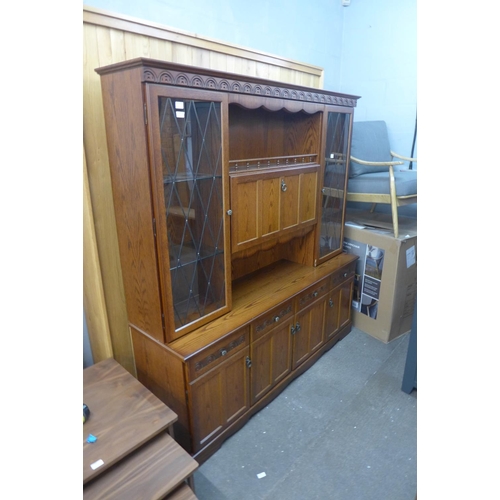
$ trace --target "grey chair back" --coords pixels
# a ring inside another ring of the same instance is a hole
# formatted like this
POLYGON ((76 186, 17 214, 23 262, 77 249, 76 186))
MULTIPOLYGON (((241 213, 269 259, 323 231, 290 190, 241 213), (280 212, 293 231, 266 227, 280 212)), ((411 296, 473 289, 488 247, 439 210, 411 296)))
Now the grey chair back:
MULTIPOLYGON (((383 162, 392 161, 386 121, 363 121, 361 122, 353 122, 353 127, 351 147, 351 156, 367 161, 383 162)), ((367 173, 388 172, 388 166, 383 166, 379 167, 373 166, 365 166, 354 162, 350 162, 349 177, 356 177, 367 173)))

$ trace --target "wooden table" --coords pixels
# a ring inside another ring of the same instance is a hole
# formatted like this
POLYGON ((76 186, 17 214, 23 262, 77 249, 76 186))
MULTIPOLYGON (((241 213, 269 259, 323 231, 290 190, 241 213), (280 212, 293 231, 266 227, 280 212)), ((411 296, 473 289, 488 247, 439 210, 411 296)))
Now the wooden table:
POLYGON ((83 499, 139 498, 143 500, 164 498, 172 492, 168 498, 194 499, 192 475, 198 466, 197 462, 174 441, 172 434, 172 425, 177 419, 177 415, 147 389, 118 363, 112 357, 83 370, 83 401, 90 409, 90 417, 83 425, 83 499), (87 442, 90 434, 98 439, 92 443, 87 442), (183 484, 188 479, 189 485, 183 484))

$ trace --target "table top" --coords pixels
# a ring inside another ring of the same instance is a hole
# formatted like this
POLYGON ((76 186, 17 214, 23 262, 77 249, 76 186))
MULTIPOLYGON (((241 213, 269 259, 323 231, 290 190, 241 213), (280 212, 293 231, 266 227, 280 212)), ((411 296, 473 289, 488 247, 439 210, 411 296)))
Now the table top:
MULTIPOLYGON (((90 482, 83 490, 83 500, 113 500, 162 499, 173 491, 198 468, 198 463, 182 448, 176 443, 168 433, 164 432, 157 436, 124 459, 96 481, 90 482)), ((196 498, 190 489, 191 494, 190 498, 196 498)))
POLYGON ((174 423, 177 419, 177 415, 155 396, 116 361, 111 357, 83 370, 83 403, 90 408, 90 417, 83 425, 83 485, 94 478, 174 423), (86 442, 90 434, 98 439, 93 443, 86 442))

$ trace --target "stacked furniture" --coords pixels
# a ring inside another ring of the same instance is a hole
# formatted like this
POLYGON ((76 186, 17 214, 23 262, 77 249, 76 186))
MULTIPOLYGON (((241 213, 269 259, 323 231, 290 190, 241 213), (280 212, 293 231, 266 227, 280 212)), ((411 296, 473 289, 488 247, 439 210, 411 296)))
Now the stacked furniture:
POLYGON ((83 496, 84 500, 113 499, 127 500, 131 499, 154 500, 166 498, 170 500, 195 500, 193 474, 199 465, 172 437, 174 423, 178 416, 111 357, 85 369, 83 373, 83 399, 90 411, 90 415, 83 425, 83 496))
POLYGON ((356 257, 342 253, 346 185, 353 112, 358 97, 149 59, 140 58, 97 69, 101 82, 122 274, 138 379, 178 414, 174 437, 201 463, 230 435, 351 330, 351 299, 356 257))

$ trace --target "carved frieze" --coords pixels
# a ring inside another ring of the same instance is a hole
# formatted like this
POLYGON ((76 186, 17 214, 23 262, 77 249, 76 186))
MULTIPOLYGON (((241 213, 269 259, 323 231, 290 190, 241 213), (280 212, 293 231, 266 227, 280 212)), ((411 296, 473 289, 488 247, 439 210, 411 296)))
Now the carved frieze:
POLYGON ((204 75, 170 69, 167 70, 162 68, 143 67, 143 81, 147 82, 195 88, 260 96, 265 96, 290 100, 304 101, 321 104, 326 104, 356 107, 356 100, 348 97, 333 95, 329 93, 325 93, 320 90, 313 92, 303 91, 276 85, 274 86, 264 85, 243 80, 230 79, 221 77, 204 75))

